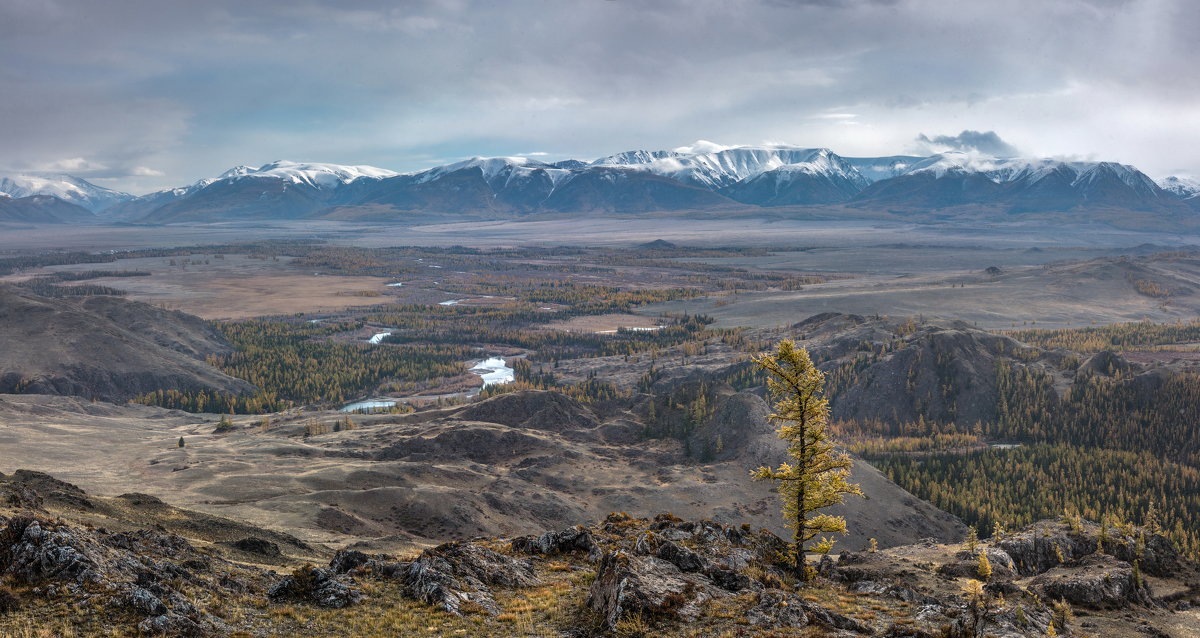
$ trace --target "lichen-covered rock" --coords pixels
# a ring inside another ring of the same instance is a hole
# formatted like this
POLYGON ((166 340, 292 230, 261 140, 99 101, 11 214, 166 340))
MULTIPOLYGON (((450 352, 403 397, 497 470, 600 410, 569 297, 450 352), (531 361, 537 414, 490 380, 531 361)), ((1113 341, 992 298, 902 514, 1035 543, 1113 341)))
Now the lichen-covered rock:
POLYGON ((36 585, 48 580, 67 581, 77 584, 104 582, 105 578, 100 569, 100 553, 94 542, 90 542, 70 528, 42 519, 27 517, 14 517, 0 533, 0 575, 5 575, 18 583, 36 585))
POLYGON ((577 526, 556 532, 548 532, 538 536, 526 536, 517 538, 512 541, 511 545, 512 551, 534 555, 555 555, 567 553, 580 553, 590 556, 597 555, 599 550, 590 532, 581 526, 577 526))
POLYGON ((769 589, 760 593, 756 604, 747 611, 746 619, 749 624, 757 628, 802 627, 809 625, 809 620, 799 599, 778 589, 769 589))
POLYGON ((514 588, 540 584, 529 561, 510 558, 474 543, 448 543, 427 550, 411 563, 394 564, 382 571, 401 581, 407 594, 411 597, 439 607, 452 614, 460 615, 465 612, 479 610, 494 615, 500 613, 490 587, 495 586, 514 588))
POLYGON ((205 624, 178 613, 171 612, 147 618, 138 624, 138 631, 143 635, 155 635, 189 637, 211 636, 220 633, 228 633, 210 624, 205 624))
POLYGON ((309 603, 328 608, 342 608, 360 603, 363 598, 363 594, 353 587, 353 583, 347 577, 333 574, 329 569, 317 568, 310 565, 298 569, 293 575, 286 577, 268 590, 268 597, 273 601, 284 601, 289 600, 309 603))
POLYGON ((589 591, 587 606, 599 615, 605 628, 611 630, 626 616, 632 614, 646 614, 682 622, 694 621, 702 615, 704 603, 718 595, 727 597, 728 592, 712 587, 710 580, 699 574, 686 574, 670 562, 651 556, 637 556, 617 551, 605 554, 598 567, 596 577, 589 591))
POLYGON ((699 554, 671 541, 666 541, 658 547, 655 556, 674 565, 682 572, 698 572, 705 568, 706 562, 699 554))

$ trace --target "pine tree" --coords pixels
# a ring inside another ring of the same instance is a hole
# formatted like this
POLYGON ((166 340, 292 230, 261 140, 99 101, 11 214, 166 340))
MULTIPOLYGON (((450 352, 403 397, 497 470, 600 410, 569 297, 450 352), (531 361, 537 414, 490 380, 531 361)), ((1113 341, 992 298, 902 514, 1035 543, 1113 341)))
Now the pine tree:
MULTIPOLYGON (((809 576, 806 564, 805 545, 822 533, 846 533, 845 518, 818 513, 823 509, 842 502, 846 494, 863 495, 859 485, 847 482, 852 461, 846 454, 836 452, 828 437, 827 426, 829 412, 828 401, 822 397, 824 376, 813 364, 806 350, 797 346, 791 339, 779 343, 775 352, 759 354, 753 361, 769 374, 767 384, 775 403, 775 413, 769 417, 779 424, 778 436, 788 443, 787 451, 793 462, 785 462, 774 468, 763 466, 751 472, 754 479, 776 481, 783 504, 783 514, 793 532, 794 567, 797 578, 806 582, 809 576)), ((820 553, 827 552, 833 541, 823 537, 816 548, 820 553)))
POLYGON ((980 580, 984 582, 988 582, 992 575, 992 567, 985 550, 981 550, 978 555, 977 575, 980 580))
POLYGON ((967 534, 964 541, 964 548, 966 551, 974 553, 978 550, 978 534, 975 526, 969 526, 967 534))
POLYGON ((181 436, 178 441, 177 446, 180 448, 184 448, 186 444, 183 436, 181 436))

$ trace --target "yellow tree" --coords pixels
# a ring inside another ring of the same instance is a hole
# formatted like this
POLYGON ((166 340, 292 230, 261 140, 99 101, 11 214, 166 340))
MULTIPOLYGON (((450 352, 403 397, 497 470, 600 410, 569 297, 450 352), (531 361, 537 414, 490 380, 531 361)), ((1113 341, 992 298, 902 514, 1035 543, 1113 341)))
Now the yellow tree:
MULTIPOLYGON (((792 340, 783 340, 774 353, 762 353, 753 360, 768 373, 768 388, 774 401, 775 412, 769 417, 779 425, 778 436, 788 443, 787 452, 792 461, 782 463, 776 468, 760 467, 750 473, 755 479, 776 481, 783 504, 783 514, 793 532, 794 569, 798 579, 807 580, 809 575, 806 566, 805 545, 821 534, 847 532, 844 517, 818 513, 823 509, 842 502, 846 494, 862 495, 859 485, 847 482, 852 462, 846 454, 837 452, 828 437, 827 424, 829 412, 828 401, 822 396, 824 376, 813 364, 806 350, 796 346, 792 340)), ((823 537, 818 547, 827 552, 833 542, 823 537)))

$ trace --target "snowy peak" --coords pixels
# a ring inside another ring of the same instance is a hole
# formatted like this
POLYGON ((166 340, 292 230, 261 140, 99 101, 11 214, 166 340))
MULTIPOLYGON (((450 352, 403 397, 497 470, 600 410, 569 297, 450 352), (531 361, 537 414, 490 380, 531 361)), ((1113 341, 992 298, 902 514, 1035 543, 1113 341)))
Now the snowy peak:
POLYGON ((280 179, 298 184, 303 184, 317 188, 335 188, 340 185, 349 183, 361 178, 380 179, 400 175, 394 171, 370 166, 353 166, 319 163, 303 163, 284 160, 278 160, 256 169, 240 166, 225 172, 219 179, 238 179, 246 177, 280 179))
POLYGON ((637 170, 643 170, 674 179, 689 185, 718 190, 767 172, 783 169, 793 172, 828 175, 832 178, 848 180, 862 187, 868 182, 857 170, 843 159, 825 148, 806 148, 782 145, 762 146, 724 146, 705 141, 669 151, 629 151, 595 160, 593 166, 621 166, 637 170))
POLYGON ((1157 185, 1165 191, 1181 199, 1186 199, 1200 194, 1200 180, 1194 178, 1181 176, 1170 176, 1157 181, 1157 185))
POLYGON ((52 196, 95 212, 132 198, 132 195, 97 186, 82 179, 67 175, 44 176, 40 175, 16 175, 7 177, 0 177, 0 192, 15 198, 21 198, 33 196, 52 196))

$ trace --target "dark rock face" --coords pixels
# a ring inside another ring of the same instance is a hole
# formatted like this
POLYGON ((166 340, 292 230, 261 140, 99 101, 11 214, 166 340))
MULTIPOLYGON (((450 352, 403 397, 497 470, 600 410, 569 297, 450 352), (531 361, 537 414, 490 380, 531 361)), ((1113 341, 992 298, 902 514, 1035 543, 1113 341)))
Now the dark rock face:
POLYGON ((268 597, 274 602, 290 600, 309 603, 328 608, 342 608, 360 603, 364 596, 353 587, 353 583, 349 578, 336 574, 329 569, 306 566, 296 571, 293 575, 286 577, 268 590, 268 597))
POLYGON ((1119 541, 1105 546, 1115 558, 1130 563, 1137 562, 1142 572, 1155 576, 1170 576, 1184 571, 1184 561, 1171 541, 1160 534, 1150 534, 1143 539, 1134 538, 1124 538, 1119 541))

